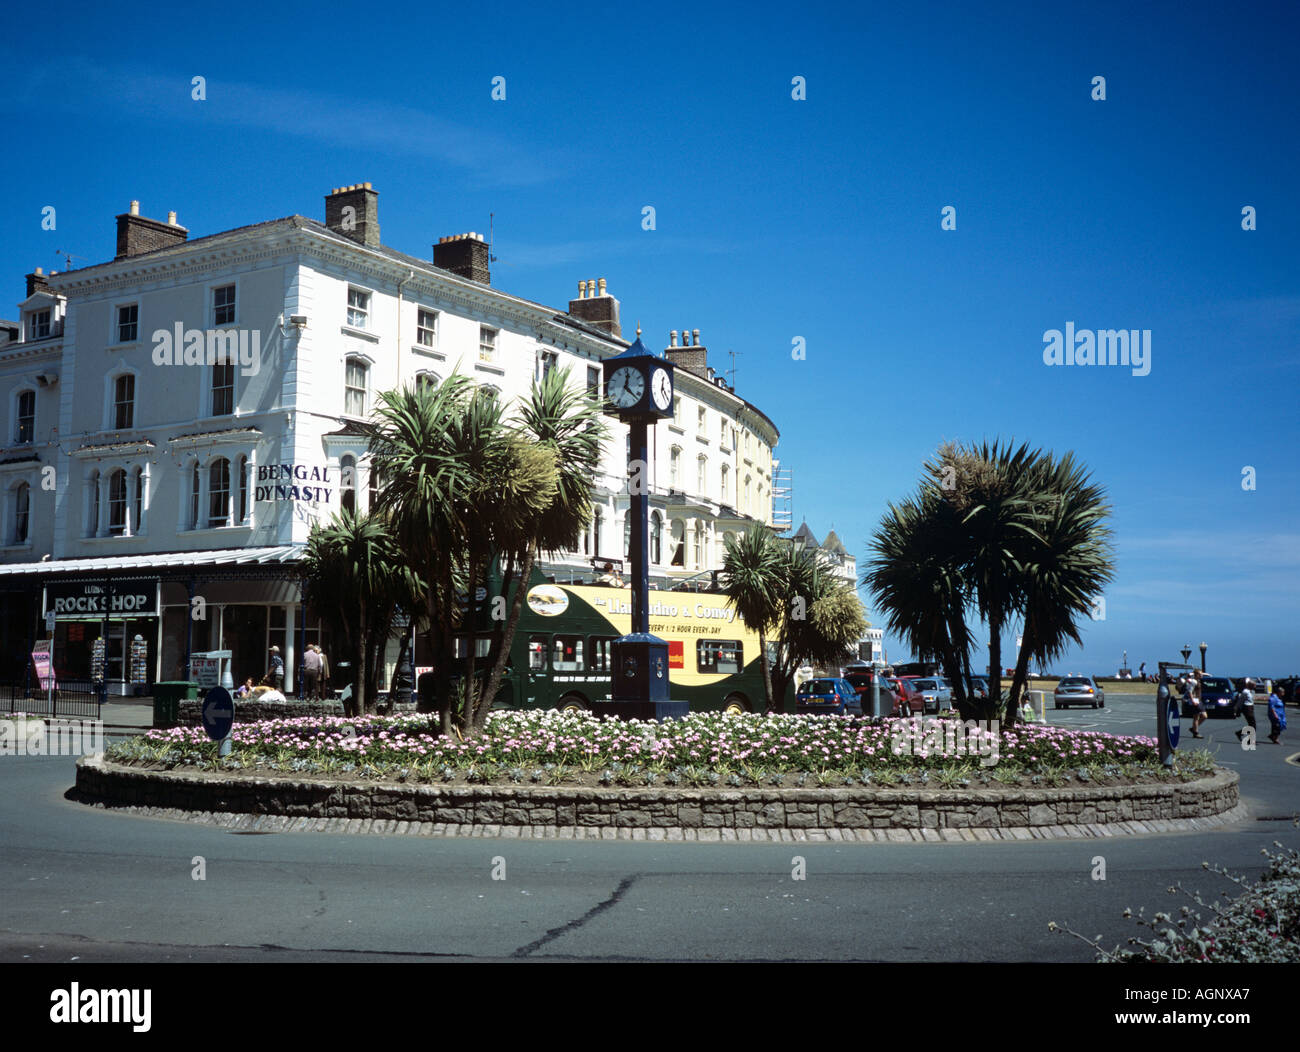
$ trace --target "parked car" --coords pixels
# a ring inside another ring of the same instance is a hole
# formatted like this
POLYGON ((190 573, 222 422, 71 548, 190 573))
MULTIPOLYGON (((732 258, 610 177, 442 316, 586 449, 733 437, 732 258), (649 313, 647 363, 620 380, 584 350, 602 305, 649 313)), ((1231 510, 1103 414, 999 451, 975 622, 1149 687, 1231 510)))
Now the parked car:
POLYGON ((801 684, 795 696, 796 714, 839 715, 862 715, 858 693, 842 678, 819 677, 801 684))
POLYGON ((896 701, 895 708, 891 710, 891 715, 900 716, 907 716, 924 713, 924 699, 920 692, 914 687, 912 679, 899 677, 889 681, 894 691, 896 701))
POLYGON ((870 713, 871 707, 872 683, 878 676, 880 685, 882 711, 891 713, 897 706, 897 697, 888 679, 878 669, 856 665, 846 668, 843 678, 855 691, 859 697, 861 712, 865 715, 870 713))
MULTIPOLYGON (((1201 685, 1201 698, 1202 710, 1211 718, 1230 718, 1234 716, 1235 706, 1235 692, 1231 682, 1227 677, 1202 676, 1201 685)), ((1184 696, 1181 707, 1182 715, 1190 717, 1195 715, 1195 710, 1184 696)))
POLYGON ((942 709, 950 709, 952 705, 952 692, 947 680, 942 677, 919 677, 912 681, 913 685, 923 697, 923 708, 926 713, 932 712, 937 714, 942 709))
POLYGON ((1087 704, 1093 708, 1104 707, 1104 692, 1092 676, 1067 676, 1060 680, 1054 691, 1054 705, 1056 709, 1066 708, 1075 704, 1087 704))
POLYGON ((979 700, 986 700, 989 695, 989 685, 987 676, 980 674, 972 674, 967 679, 967 692, 970 697, 979 700))

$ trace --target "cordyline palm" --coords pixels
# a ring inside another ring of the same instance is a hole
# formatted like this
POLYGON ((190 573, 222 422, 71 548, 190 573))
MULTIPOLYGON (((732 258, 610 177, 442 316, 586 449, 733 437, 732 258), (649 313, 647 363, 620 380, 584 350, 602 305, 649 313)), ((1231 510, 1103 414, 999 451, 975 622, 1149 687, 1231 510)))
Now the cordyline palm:
POLYGON ((734 608, 749 629, 757 632, 764 689, 765 711, 773 711, 773 685, 767 649, 767 637, 779 624, 784 593, 780 544, 766 527, 754 524, 741 536, 727 538, 723 561, 721 586, 728 599, 728 605, 734 608))
POLYGON ((1017 698, 1025 685, 1030 657, 1043 666, 1061 656, 1070 644, 1082 645, 1077 619, 1090 613, 1094 599, 1114 577, 1110 533, 1105 523, 1109 510, 1101 487, 1091 482, 1090 474, 1068 452, 1059 462, 1047 455, 1036 465, 1031 485, 1042 495, 1035 512, 1038 542, 1026 553, 1021 586, 1025 596, 1023 641, 1012 681, 1011 698, 1017 698))
POLYGON ((816 549, 801 548, 787 541, 782 541, 782 560, 785 594, 778 637, 777 658, 772 676, 774 694, 782 704, 798 667, 804 664, 831 666, 842 663, 867 627, 861 605, 850 585, 834 574, 826 557, 816 549))
POLYGON ((996 699, 983 711, 978 711, 974 700, 966 697, 965 685, 970 674, 969 654, 973 640, 964 620, 965 586, 956 556, 955 517, 950 507, 923 491, 920 497, 889 506, 869 547, 874 554, 862 576, 862 584, 872 592, 890 631, 905 639, 919 660, 937 656, 953 684, 956 703, 964 719, 992 718, 996 709, 996 699))
MULTIPOLYGON (((405 561, 415 570, 423 585, 427 618, 436 641, 436 698, 448 698, 453 641, 459 613, 458 592, 465 586, 458 561, 467 527, 463 515, 472 480, 450 438, 475 389, 469 377, 454 374, 437 384, 382 393, 372 421, 362 427, 369 440, 373 466, 385 479, 379 502, 389 510, 405 561)), ((443 732, 450 731, 450 716, 444 703, 443 732)))
POLYGON ((328 610, 341 626, 348 642, 355 648, 358 658, 356 686, 347 715, 373 711, 375 699, 369 692, 375 644, 382 648, 391 632, 396 606, 411 603, 420 590, 419 582, 407 566, 398 543, 383 515, 355 513, 345 508, 326 525, 313 525, 304 554, 303 572, 311 583, 315 605, 328 610))
POLYGON ((496 553, 502 568, 501 596, 509 596, 512 585, 517 582, 505 624, 493 643, 492 669, 483 694, 484 705, 475 715, 475 727, 480 730, 499 688, 522 611, 534 564, 541 553, 575 548, 590 519, 594 484, 608 430, 603 419, 601 404, 569 384, 570 371, 553 369, 535 384, 519 408, 515 435, 536 452, 549 455, 554 483, 541 507, 518 508, 519 513, 501 522, 495 536, 496 553))
POLYGON ((1042 454, 1024 444, 1013 450, 1010 445, 984 442, 966 451, 950 443, 941 448, 936 461, 925 464, 928 489, 941 492, 959 515, 961 549, 954 553, 979 614, 989 628, 989 699, 1000 700, 1002 671, 1001 630, 1023 604, 1022 575, 1028 549, 1041 540, 1036 532, 1036 511, 1041 495, 1034 490, 1040 474, 1034 469, 1042 454))

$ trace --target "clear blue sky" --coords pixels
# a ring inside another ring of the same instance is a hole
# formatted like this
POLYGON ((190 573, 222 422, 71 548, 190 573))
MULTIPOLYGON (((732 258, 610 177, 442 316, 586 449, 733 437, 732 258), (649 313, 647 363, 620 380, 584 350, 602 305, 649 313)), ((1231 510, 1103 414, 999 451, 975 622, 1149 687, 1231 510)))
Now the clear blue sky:
POLYGON ((630 330, 638 318, 656 347, 672 328, 699 328, 718 369, 737 351, 737 388, 781 427, 780 461, 794 469, 795 523, 805 517, 820 537, 833 525, 860 561, 886 504, 913 490, 921 463, 945 439, 1013 438, 1081 457, 1110 492, 1119 569, 1101 620, 1057 671, 1112 671, 1126 648, 1133 667, 1207 640, 1211 668, 1236 674, 1300 672, 1296 609, 1300 580, 1298 143, 1295 4, 908 5, 858 12, 845 5, 568 4, 540 14, 532 4, 228 4, 209 10, 62 5, 50 19, 12 19, 0 53, 0 99, 10 149, 0 179, 8 209, 0 255, 0 315, 11 316, 33 266, 64 270, 57 248, 99 263, 114 254, 114 218, 135 197, 156 218, 175 208, 193 237, 295 212, 322 219, 324 194, 340 183, 374 182, 385 244, 427 258, 437 236, 496 225, 496 286, 563 307, 582 278, 607 277, 630 330), (1044 366, 1043 333, 1066 326, 1152 330, 1152 370, 1044 366), (57 207, 57 231, 40 230, 42 206, 57 207), (194 75, 207 77, 207 101, 190 99, 194 75), (956 207, 957 230, 940 230, 940 210, 956 207), (492 77, 506 77, 506 101, 490 99, 492 77), (641 230, 642 206, 656 208, 657 230, 641 230), (1256 208, 1258 230, 1242 231, 1241 209, 1256 208), (806 77, 807 100, 791 99, 792 77, 806 77), (1106 101, 1090 99, 1096 75, 1106 77, 1106 101), (802 336, 808 358, 791 360, 791 340, 802 336), (1244 467, 1255 468, 1256 489, 1242 490, 1244 467))

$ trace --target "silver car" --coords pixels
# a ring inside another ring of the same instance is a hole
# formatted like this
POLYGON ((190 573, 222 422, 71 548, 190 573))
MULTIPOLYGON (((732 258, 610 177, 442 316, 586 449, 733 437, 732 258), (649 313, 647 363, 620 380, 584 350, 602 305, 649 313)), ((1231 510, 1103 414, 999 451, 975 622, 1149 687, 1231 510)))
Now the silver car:
POLYGON ((1093 708, 1104 707, 1104 692, 1092 677, 1084 676, 1068 676, 1061 679, 1054 691, 1054 706, 1057 710, 1077 704, 1087 704, 1093 708))
POLYGON ((950 709, 952 705, 952 694, 950 685, 944 677, 918 677, 911 681, 914 688, 922 694, 924 713, 937 713, 943 709, 950 709))

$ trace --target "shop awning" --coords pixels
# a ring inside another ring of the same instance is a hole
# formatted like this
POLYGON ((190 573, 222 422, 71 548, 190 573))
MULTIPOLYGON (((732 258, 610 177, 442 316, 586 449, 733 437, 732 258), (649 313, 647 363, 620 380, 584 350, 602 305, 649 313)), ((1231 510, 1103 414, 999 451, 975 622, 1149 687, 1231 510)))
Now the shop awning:
POLYGON ((124 571, 153 571, 170 568, 244 566, 289 566, 301 560, 304 550, 300 544, 283 546, 176 552, 76 559, 49 560, 40 562, 0 564, 0 576, 39 575, 44 576, 74 572, 82 574, 117 573, 124 571))

